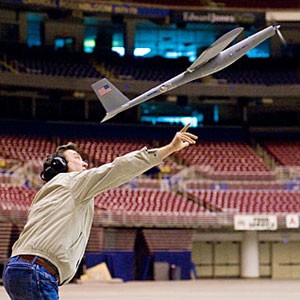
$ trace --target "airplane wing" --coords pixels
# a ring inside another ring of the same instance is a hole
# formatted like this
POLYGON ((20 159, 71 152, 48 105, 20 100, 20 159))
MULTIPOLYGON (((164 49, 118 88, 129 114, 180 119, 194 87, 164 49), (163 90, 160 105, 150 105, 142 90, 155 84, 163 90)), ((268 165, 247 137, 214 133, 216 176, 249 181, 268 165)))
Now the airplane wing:
POLYGON ((201 54, 193 63, 187 70, 187 71, 192 72, 198 67, 204 64, 216 56, 230 44, 244 29, 245 28, 239 27, 232 30, 224 35, 218 39, 208 48, 203 52, 201 54))

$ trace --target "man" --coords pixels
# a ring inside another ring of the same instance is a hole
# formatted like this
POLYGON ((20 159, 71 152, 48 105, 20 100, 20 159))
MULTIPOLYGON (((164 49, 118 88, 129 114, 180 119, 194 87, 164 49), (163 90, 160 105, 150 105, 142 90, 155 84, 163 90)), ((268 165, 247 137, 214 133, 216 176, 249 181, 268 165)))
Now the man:
POLYGON ((145 148, 127 154, 97 168, 87 169, 87 163, 83 161, 74 144, 70 143, 66 145, 58 147, 57 152, 48 157, 44 165, 44 169, 41 176, 47 182, 36 195, 31 205, 27 222, 19 238, 13 246, 12 256, 6 266, 3 276, 3 283, 8 294, 13 300, 28 299, 58 299, 58 286, 68 283, 73 277, 84 254, 85 248, 88 240, 93 219, 94 197, 105 190, 117 187, 157 165, 171 154, 195 143, 197 136, 187 132, 189 124, 178 132, 170 143, 160 148, 149 150, 145 148))

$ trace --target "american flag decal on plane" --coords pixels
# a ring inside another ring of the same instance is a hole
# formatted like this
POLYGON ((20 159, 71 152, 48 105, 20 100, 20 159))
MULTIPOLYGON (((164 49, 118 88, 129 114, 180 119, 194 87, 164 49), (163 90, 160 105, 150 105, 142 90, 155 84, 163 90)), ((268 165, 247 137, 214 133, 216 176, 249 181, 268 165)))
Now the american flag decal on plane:
POLYGON ((112 90, 109 85, 110 84, 107 84, 103 86, 98 89, 99 95, 102 96, 106 95, 107 94, 112 91, 112 90))

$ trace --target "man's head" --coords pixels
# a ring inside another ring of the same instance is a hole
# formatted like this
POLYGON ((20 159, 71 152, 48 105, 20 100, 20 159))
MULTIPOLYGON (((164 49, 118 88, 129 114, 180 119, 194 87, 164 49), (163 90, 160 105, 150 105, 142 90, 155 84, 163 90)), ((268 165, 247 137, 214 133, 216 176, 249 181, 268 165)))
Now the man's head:
POLYGON ((56 149, 56 152, 48 156, 45 161, 43 166, 43 170, 41 174, 41 178, 45 181, 49 181, 58 174, 61 173, 71 172, 78 171, 84 171, 87 167, 87 162, 83 161, 80 154, 78 153, 76 145, 73 143, 68 143, 68 144, 60 146, 56 149))

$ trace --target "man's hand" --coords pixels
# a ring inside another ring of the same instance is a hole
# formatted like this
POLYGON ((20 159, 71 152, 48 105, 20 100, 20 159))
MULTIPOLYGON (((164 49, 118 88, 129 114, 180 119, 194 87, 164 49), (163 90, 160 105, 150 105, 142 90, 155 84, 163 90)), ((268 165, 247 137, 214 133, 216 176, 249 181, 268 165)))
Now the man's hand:
POLYGON ((191 124, 187 124, 186 126, 182 128, 179 132, 177 132, 170 144, 169 144, 158 149, 157 150, 159 154, 162 158, 163 159, 167 157, 173 153, 179 151, 188 146, 196 143, 197 136, 188 132, 187 131, 190 125, 191 124))
POLYGON ((187 131, 190 126, 190 124, 187 124, 186 126, 182 128, 179 132, 177 132, 170 145, 171 145, 172 148, 173 146, 174 152, 179 151, 184 148, 192 144, 194 144, 197 142, 195 141, 198 137, 197 136, 188 132, 187 131))

